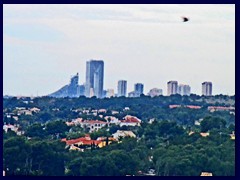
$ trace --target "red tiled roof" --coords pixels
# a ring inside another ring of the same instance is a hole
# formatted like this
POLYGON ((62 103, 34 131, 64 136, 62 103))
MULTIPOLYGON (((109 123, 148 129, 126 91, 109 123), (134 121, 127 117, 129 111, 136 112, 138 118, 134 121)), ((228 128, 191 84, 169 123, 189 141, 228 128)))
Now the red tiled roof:
POLYGON ((133 117, 125 117, 125 120, 122 120, 122 122, 129 123, 139 123, 140 122, 137 118, 133 117))
POLYGON ((230 107, 218 106, 209 106, 208 109, 212 109, 225 110, 234 110, 235 108, 234 107, 230 107))
POLYGON ((86 140, 86 138, 84 137, 82 137, 80 138, 68 140, 65 139, 67 138, 62 139, 62 142, 66 142, 67 145, 70 145, 78 143, 84 140, 86 140))
POLYGON ((200 109, 202 107, 200 106, 188 105, 185 107, 192 109, 200 109))
POLYGON ((181 107, 181 105, 169 105, 169 108, 176 108, 181 107))
POLYGON ((82 123, 95 124, 107 124, 107 122, 96 120, 86 120, 82 123))
POLYGON ((65 139, 67 138, 64 138, 60 141, 65 142, 66 142, 67 145, 70 145, 78 143, 82 143, 84 145, 89 145, 93 144, 97 145, 102 141, 96 140, 92 140, 88 137, 82 137, 80 138, 68 140, 65 139))

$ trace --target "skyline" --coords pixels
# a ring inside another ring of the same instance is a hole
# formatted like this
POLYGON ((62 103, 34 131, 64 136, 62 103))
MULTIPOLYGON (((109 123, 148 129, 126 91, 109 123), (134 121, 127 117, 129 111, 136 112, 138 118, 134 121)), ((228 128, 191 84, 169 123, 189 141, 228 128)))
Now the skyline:
POLYGON ((108 5, 9 5, 3 4, 3 10, 3 91, 4 95, 42 96, 53 92, 63 85, 69 83, 69 77, 79 71, 79 84, 83 84, 85 80, 85 63, 90 59, 103 59, 105 63, 104 82, 104 89, 113 89, 117 93, 117 82, 122 79, 128 80, 127 92, 133 91, 135 83, 144 83, 144 95, 152 88, 163 88, 163 95, 167 95, 167 81, 174 80, 181 84, 187 84, 191 86, 191 93, 201 94, 201 83, 210 80, 213 84, 213 95, 218 94, 235 95, 235 5, 108 5), (189 17, 190 21, 183 23, 181 19, 183 15, 189 17))
MULTIPOLYGON (((86 62, 86 73, 87 75, 86 82, 80 85, 78 81, 79 77, 79 73, 71 77, 69 84, 66 84, 56 91, 46 96, 59 97, 77 97, 81 96, 90 97, 96 96, 97 98, 114 97, 118 97, 122 96, 129 97, 140 97, 141 94, 153 96, 157 95, 163 95, 163 92, 161 88, 153 88, 149 90, 147 94, 144 91, 144 84, 140 83, 134 83, 134 90, 130 92, 127 92, 127 80, 119 80, 117 86, 117 92, 114 91, 114 89, 108 89, 110 88, 104 89, 102 88, 104 83, 104 60, 93 60, 93 59, 86 62)), ((206 81, 202 83, 202 94, 198 94, 191 92, 191 86, 186 84, 178 84, 178 81, 167 81, 167 96, 175 94, 179 94, 182 96, 186 95, 189 96, 192 94, 208 96, 212 96, 212 82, 208 82, 206 81)))

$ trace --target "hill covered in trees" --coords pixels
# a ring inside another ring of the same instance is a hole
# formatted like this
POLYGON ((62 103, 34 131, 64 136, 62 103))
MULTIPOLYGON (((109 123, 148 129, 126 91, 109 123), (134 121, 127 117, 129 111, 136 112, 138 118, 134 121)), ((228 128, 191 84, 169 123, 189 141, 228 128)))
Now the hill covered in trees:
POLYGON ((208 97, 192 95, 184 96, 175 95, 168 97, 164 96, 154 97, 142 96, 138 98, 127 98, 123 97, 99 99, 82 97, 78 98, 52 98, 48 97, 30 98, 3 98, 3 122, 6 128, 3 132, 3 167, 7 175, 22 175, 79 176, 118 175, 123 176, 130 175, 141 176, 149 174, 159 176, 198 176, 203 172, 210 172, 215 176, 235 176, 235 96, 223 96, 223 95, 208 97), (90 132, 79 125, 69 126, 75 119, 81 119, 81 122, 95 120, 106 122, 110 121, 109 117, 119 121, 130 115, 142 120, 140 125, 130 126, 115 124, 110 124, 97 131, 90 132), (105 147, 93 146, 87 146, 83 151, 71 150, 62 139, 74 139, 82 137, 89 133, 90 138, 107 137, 105 147), (124 137, 110 143, 106 143, 116 131, 132 131, 137 137, 124 137), (16 127, 12 131, 9 127, 16 127))

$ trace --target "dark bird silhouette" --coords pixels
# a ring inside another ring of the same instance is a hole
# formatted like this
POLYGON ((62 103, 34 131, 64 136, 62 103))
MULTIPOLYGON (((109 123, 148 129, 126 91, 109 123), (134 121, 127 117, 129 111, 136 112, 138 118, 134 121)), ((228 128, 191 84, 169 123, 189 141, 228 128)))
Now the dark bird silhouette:
POLYGON ((185 17, 182 17, 183 22, 185 22, 189 21, 189 18, 185 17))

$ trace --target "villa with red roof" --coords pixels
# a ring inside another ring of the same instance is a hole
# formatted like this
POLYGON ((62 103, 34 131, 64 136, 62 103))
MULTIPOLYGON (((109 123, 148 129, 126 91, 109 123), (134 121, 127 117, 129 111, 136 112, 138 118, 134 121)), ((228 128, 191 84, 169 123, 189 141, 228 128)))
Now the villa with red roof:
POLYGON ((141 120, 134 116, 132 116, 128 115, 124 117, 124 120, 121 120, 120 125, 120 127, 125 126, 140 126, 141 120))
POLYGON ((103 121, 95 120, 86 120, 84 121, 83 121, 79 123, 82 128, 86 128, 90 130, 89 131, 90 133, 98 130, 108 125, 108 123, 103 121))

